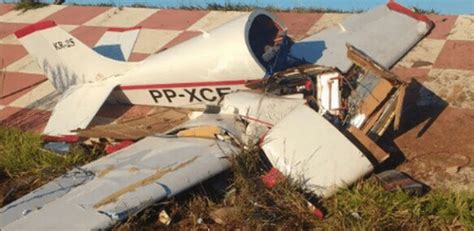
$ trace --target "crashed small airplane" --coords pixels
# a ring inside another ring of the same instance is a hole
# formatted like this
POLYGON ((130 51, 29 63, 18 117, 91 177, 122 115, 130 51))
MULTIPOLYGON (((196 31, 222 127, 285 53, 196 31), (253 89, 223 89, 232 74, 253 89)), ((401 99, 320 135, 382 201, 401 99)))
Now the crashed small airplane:
POLYGON ((326 198, 368 174, 389 156, 375 142, 392 123, 398 127, 406 84, 387 69, 393 65, 430 31, 434 24, 427 18, 391 1, 386 4, 347 18, 344 22, 296 42, 286 35, 286 27, 267 11, 256 10, 190 40, 138 62, 125 62, 133 46, 128 37, 136 37, 139 29, 133 28, 123 33, 119 30, 108 34, 95 52, 50 21, 40 22, 18 30, 15 34, 31 55, 35 57, 48 78, 62 95, 44 131, 45 135, 66 138, 73 136, 93 136, 111 129, 88 128, 89 124, 105 102, 112 103, 147 105, 184 110, 186 119, 173 128, 147 135, 131 136, 139 141, 110 155, 73 170, 0 209, 0 229, 6 230, 50 229, 55 230, 84 230, 108 228, 160 200, 171 197, 230 168, 229 157, 239 154, 242 149, 258 145, 275 169, 287 176, 295 178, 303 177, 306 187, 319 197, 326 198))

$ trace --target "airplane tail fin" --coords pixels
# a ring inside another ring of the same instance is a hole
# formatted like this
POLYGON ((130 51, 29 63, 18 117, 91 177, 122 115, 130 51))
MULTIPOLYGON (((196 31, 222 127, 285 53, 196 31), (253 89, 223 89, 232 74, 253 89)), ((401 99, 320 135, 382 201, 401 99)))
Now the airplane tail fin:
POLYGON ((102 56, 94 51, 77 39, 56 25, 55 21, 42 21, 25 27, 15 32, 16 36, 26 49, 37 61, 39 65, 58 91, 63 92, 73 85, 88 83, 99 81, 109 77, 122 74, 136 65, 134 63, 130 63, 118 61, 102 56))

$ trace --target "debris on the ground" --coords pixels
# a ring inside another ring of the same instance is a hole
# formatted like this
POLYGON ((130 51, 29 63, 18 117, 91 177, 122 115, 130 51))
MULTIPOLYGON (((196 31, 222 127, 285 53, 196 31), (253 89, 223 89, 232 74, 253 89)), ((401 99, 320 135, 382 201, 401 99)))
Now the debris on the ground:
POLYGON ((117 143, 111 144, 107 144, 104 149, 107 154, 111 154, 120 150, 124 148, 133 144, 134 142, 130 140, 124 140, 117 143))
POLYGON ((104 137, 123 140, 134 140, 158 133, 163 133, 189 120, 190 114, 193 110, 164 107, 157 107, 153 114, 148 115, 145 117, 133 119, 116 121, 115 123, 104 125, 100 125, 85 129, 78 130, 78 134, 83 137, 104 137))
POLYGON ((400 189, 411 195, 417 196, 421 196, 429 192, 430 188, 426 185, 420 182, 415 180, 407 174, 403 172, 396 170, 388 170, 381 173, 375 175, 377 179, 381 182, 385 190, 390 191, 400 189))
MULTIPOLYGON (((328 29, 295 43, 286 34, 286 28, 268 12, 257 10, 232 21, 208 34, 191 39, 183 45, 161 52, 151 59, 151 65, 139 68, 134 67, 147 62, 125 64, 93 55, 89 61, 97 62, 86 70, 63 62, 66 52, 77 55, 87 47, 58 29, 54 22, 46 21, 18 30, 16 35, 34 55, 71 68, 71 73, 83 77, 65 82, 57 81, 58 75, 47 73, 63 96, 54 110, 45 130, 46 140, 52 142, 74 142, 86 137, 105 137, 109 140, 88 140, 90 144, 104 147, 106 152, 113 154, 76 169, 2 208, 0 212, 1 230, 28 229, 107 229, 161 200, 171 197, 229 169, 232 157, 257 145, 272 168, 262 179, 267 188, 272 188, 286 178, 298 182, 304 191, 309 191, 319 199, 325 199, 369 174, 380 164, 391 156, 376 143, 392 123, 397 130, 401 122, 401 115, 407 84, 388 69, 432 28, 430 20, 392 2, 349 18, 338 27, 328 29), (158 111, 145 117, 87 128, 105 101, 114 101, 156 105, 158 111), (48 57, 37 47, 32 45, 30 34, 36 32, 46 38, 58 36, 66 42, 54 45, 63 53, 50 52, 57 56, 48 57), (162 77, 171 82, 150 82, 162 77), (391 26, 389 30, 379 31, 386 24, 391 26), (147 77, 141 82, 131 81, 143 77, 147 77), (211 55, 202 57, 195 53, 211 55), (52 221, 59 214, 61 219, 52 221)), ((422 195, 424 187, 401 173, 387 172, 378 176, 388 189, 399 187, 411 193, 422 195)), ((217 224, 225 224, 235 207, 225 207, 215 211, 209 215, 217 224)), ((324 219, 323 212, 308 201, 308 207, 317 219, 324 219)), ((167 226, 173 221, 163 209, 159 215, 159 221, 167 226)), ((56 143, 48 143, 48 147, 61 151, 63 147, 56 143)))
POLYGON ((219 208, 209 213, 210 218, 215 222, 218 224, 224 225, 230 223, 235 215, 236 214, 238 213, 238 209, 235 207, 222 207, 224 208, 219 208))
POLYGON ((47 150, 58 153, 63 154, 68 153, 70 150, 70 144, 65 142, 46 142, 43 147, 47 150))
POLYGON ((165 225, 169 225, 170 224, 172 220, 171 218, 165 210, 161 210, 159 214, 159 219, 158 219, 161 223, 165 225))
POLYGON ((308 201, 308 207, 312 212, 313 215, 319 219, 322 220, 324 219, 324 213, 318 208, 312 204, 312 203, 308 201))
POLYGON ((276 168, 271 168, 266 174, 262 176, 262 180, 264 184, 267 188, 271 189, 277 185, 280 182, 285 179, 285 176, 276 168))

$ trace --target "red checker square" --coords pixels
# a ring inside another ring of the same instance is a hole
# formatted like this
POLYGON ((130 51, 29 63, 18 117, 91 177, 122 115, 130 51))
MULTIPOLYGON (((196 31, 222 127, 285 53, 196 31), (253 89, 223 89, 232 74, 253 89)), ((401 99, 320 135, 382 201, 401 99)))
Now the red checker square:
POLYGON ((0 111, 0 125, 8 127, 12 127, 24 130, 41 132, 43 130, 47 123, 52 112, 47 111, 31 109, 22 108, 14 107, 7 107, 0 111))
POLYGON ((194 10, 193 11, 183 10, 165 9, 157 12, 152 15, 140 23, 139 25, 145 28, 157 29, 178 30, 185 30, 207 14, 210 11, 194 10))
POLYGON ((36 74, 31 74, 15 72, 6 72, 4 75, 0 76, 0 104, 6 105, 17 99, 31 90, 36 86, 46 80, 45 76, 36 74))
POLYGON ((435 26, 427 37, 429 38, 436 39, 446 39, 454 25, 458 16, 453 16, 433 15, 428 15, 428 18, 434 22, 435 26))
POLYGON ((474 70, 474 41, 456 40, 447 40, 445 44, 437 58, 436 62, 433 66, 434 68, 455 69, 474 70))
POLYGON ((71 35, 72 35, 88 46, 90 47, 94 47, 95 45, 106 31, 109 28, 105 27, 85 26, 81 26, 71 31, 71 35))
POLYGON ((130 57, 129 57, 128 61, 132 62, 136 62, 141 61, 148 57, 149 55, 150 54, 138 53, 131 53, 130 57))
POLYGON ((28 24, 18 23, 10 23, 0 22, 0 39, 2 39, 12 34, 17 30, 21 28, 22 28, 28 24))
POLYGON ((172 40, 162 47, 158 52, 168 49, 174 46, 190 39, 197 36, 202 34, 202 32, 196 31, 185 31, 181 33, 172 40))
POLYGON ((28 54, 27 53, 27 52, 22 45, 21 45, 0 44, 0 69, 6 68, 9 65, 18 60, 28 54))
POLYGON ((281 13, 275 13, 286 25, 288 27, 288 31, 289 35, 295 37, 293 38, 299 39, 305 36, 307 32, 323 15, 322 13, 300 13, 285 12, 281 13))
POLYGON ((59 24, 64 24, 81 25, 109 9, 111 7, 105 7, 85 6, 69 6, 49 16, 45 20, 52 20, 59 24))
POLYGON ((0 16, 7 13, 15 8, 15 4, 0 4, 0 16))

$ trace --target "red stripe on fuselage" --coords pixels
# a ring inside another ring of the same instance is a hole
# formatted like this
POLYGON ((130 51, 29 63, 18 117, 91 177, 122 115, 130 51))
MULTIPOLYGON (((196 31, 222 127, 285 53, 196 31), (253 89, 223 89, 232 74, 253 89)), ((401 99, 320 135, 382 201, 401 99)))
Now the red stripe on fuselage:
POLYGON ((222 86, 231 85, 241 85, 245 84, 249 82, 249 80, 230 80, 228 81, 224 81, 202 82, 193 82, 175 83, 159 84, 137 85, 120 86, 121 91, 122 90, 132 90, 151 89, 172 88, 196 87, 222 86))

